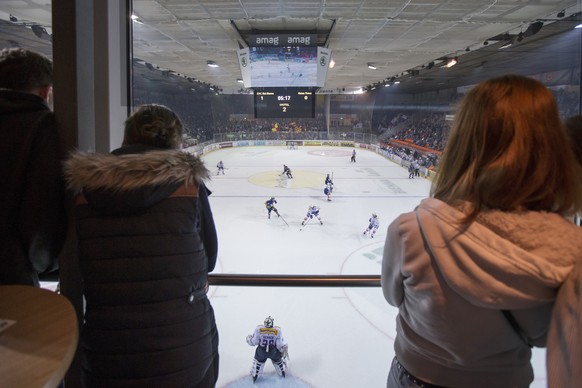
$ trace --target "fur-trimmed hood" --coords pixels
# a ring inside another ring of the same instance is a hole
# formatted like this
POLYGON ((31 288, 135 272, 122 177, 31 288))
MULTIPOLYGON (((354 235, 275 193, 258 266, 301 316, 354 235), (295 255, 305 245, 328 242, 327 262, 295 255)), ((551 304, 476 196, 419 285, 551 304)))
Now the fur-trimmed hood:
POLYGON ((197 186, 205 179, 209 177, 209 172, 199 157, 177 150, 158 150, 144 153, 115 155, 77 152, 72 154, 64 164, 64 173, 68 189, 76 194, 83 193, 89 205, 100 212, 112 214, 131 213, 149 207, 166 198, 182 185, 191 186, 197 186))
POLYGON ((121 155, 86 153, 78 152, 72 154, 64 164, 64 171, 68 189, 76 193, 82 190, 93 190, 100 189, 121 191, 126 190, 134 190, 144 186, 169 185, 179 183, 190 184, 199 183, 209 177, 209 172, 199 157, 180 151, 155 151, 139 154, 129 154, 121 155))

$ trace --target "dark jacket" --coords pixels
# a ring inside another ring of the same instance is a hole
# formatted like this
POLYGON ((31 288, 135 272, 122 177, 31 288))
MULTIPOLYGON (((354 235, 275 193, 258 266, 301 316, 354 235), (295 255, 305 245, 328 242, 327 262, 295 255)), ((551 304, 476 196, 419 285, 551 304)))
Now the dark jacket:
POLYGON ((4 89, 0 89, 0 179, 2 187, 0 191, 0 284, 22 284, 39 285, 38 274, 57 269, 57 256, 63 244, 66 232, 66 218, 64 204, 64 187, 61 171, 62 156, 54 116, 43 99, 37 95, 4 89))
MULTIPOLYGON (((202 181, 209 173, 198 157, 179 151, 152 151, 147 153, 118 155, 75 153, 65 164, 65 173, 69 187, 76 192, 83 192, 77 198, 76 213, 80 265, 86 302, 85 319, 81 334, 81 357, 84 385, 93 387, 196 387, 208 372, 217 368, 218 337, 213 310, 206 295, 208 272, 214 270, 217 254, 217 238, 205 188, 202 181)), ((213 386, 216 378, 206 386, 213 386)))

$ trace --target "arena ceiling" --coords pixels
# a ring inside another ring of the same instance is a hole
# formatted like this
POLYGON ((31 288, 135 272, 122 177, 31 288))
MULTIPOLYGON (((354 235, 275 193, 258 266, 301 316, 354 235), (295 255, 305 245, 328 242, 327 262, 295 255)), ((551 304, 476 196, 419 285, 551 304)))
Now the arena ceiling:
MULTIPOLYGON (((398 86, 401 92, 411 93, 473 84, 487 77, 519 70, 524 74, 558 70, 580 61, 580 31, 572 28, 580 22, 580 1, 539 0, 533 1, 511 0, 196 0, 133 0, 133 13, 138 19, 133 24, 133 52, 137 75, 161 83, 170 83, 177 77, 215 86, 224 93, 248 93, 237 80, 242 77, 236 53, 239 48, 248 46, 247 37, 251 33, 298 32, 317 34, 318 45, 331 49, 335 66, 329 69, 324 90, 334 93, 350 93, 381 86, 394 80, 402 81, 398 86), (458 64, 450 69, 442 66, 452 57, 458 57, 458 64), (207 67, 207 61, 215 61, 219 67, 207 67), (513 43, 511 47, 500 49, 509 42, 513 43), (377 69, 370 69, 367 64, 373 64, 377 69)), ((50 52, 51 18, 51 2, 34 0, 0 1, 0 41, 3 47, 22 46, 50 52)))

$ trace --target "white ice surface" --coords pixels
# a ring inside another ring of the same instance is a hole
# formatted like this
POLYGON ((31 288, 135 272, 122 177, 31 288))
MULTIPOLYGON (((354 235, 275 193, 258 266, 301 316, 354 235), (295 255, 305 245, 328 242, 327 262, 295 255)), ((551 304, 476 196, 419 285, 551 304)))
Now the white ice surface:
MULTIPOLYGON (((370 151, 357 148, 357 163, 350 163, 351 148, 317 147, 302 146, 297 150, 288 150, 284 147, 247 147, 222 149, 203 156, 206 166, 216 174, 216 164, 222 159, 226 168, 225 175, 214 176, 208 185, 213 193, 210 198, 219 238, 219 259, 214 273, 250 274, 379 274, 386 227, 398 214, 412 210, 428 194, 430 183, 423 179, 409 179, 405 169, 370 151), (301 222, 310 204, 320 205, 323 225, 313 220, 300 232, 301 222), (381 226, 374 239, 362 235, 372 211, 379 215, 381 226), (275 195, 279 212, 289 226, 274 214, 268 220, 264 202, 275 195), (333 174, 335 187, 330 203, 323 193, 326 173, 333 174), (278 175, 283 171, 283 163, 291 168, 295 179, 289 180, 278 175)), ((380 288, 292 288, 212 286, 210 292, 220 336, 220 372, 217 387, 317 387, 321 388, 384 387, 393 353, 396 309, 385 302, 380 288), (245 337, 269 315, 273 316, 289 345, 290 361, 286 379, 279 378, 268 360, 263 375, 254 385, 249 375, 254 349, 246 344, 245 337)), ((545 350, 535 349, 533 360, 536 378, 530 387, 545 388, 545 350)))

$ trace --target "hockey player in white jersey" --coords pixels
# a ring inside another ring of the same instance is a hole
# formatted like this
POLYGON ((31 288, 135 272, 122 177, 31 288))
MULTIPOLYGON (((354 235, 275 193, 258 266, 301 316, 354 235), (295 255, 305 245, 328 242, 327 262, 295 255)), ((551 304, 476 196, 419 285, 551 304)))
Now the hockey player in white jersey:
POLYGON ((254 382, 262 373, 266 360, 270 358, 279 376, 285 377, 285 372, 287 368, 286 364, 286 360, 288 353, 288 346, 283 339, 281 328, 274 325, 274 319, 270 316, 265 319, 264 325, 258 325, 252 334, 248 335, 246 339, 247 343, 251 346, 256 346, 255 354, 251 370, 251 376, 254 382))
POLYGON ((310 220, 314 217, 316 217, 319 221, 322 226, 324 224, 323 223, 319 214, 319 207, 315 205, 310 205, 308 209, 307 213, 301 225, 305 225, 308 220, 310 220))
POLYGON ((225 174, 224 171, 224 165, 222 161, 218 161, 220 162, 217 165, 217 174, 215 175, 219 175, 222 171, 223 176, 225 174))
POLYGON ((370 233, 370 237, 373 238, 379 227, 379 218, 374 212, 369 220, 369 224, 367 228, 363 233, 365 236, 369 231, 370 233))

